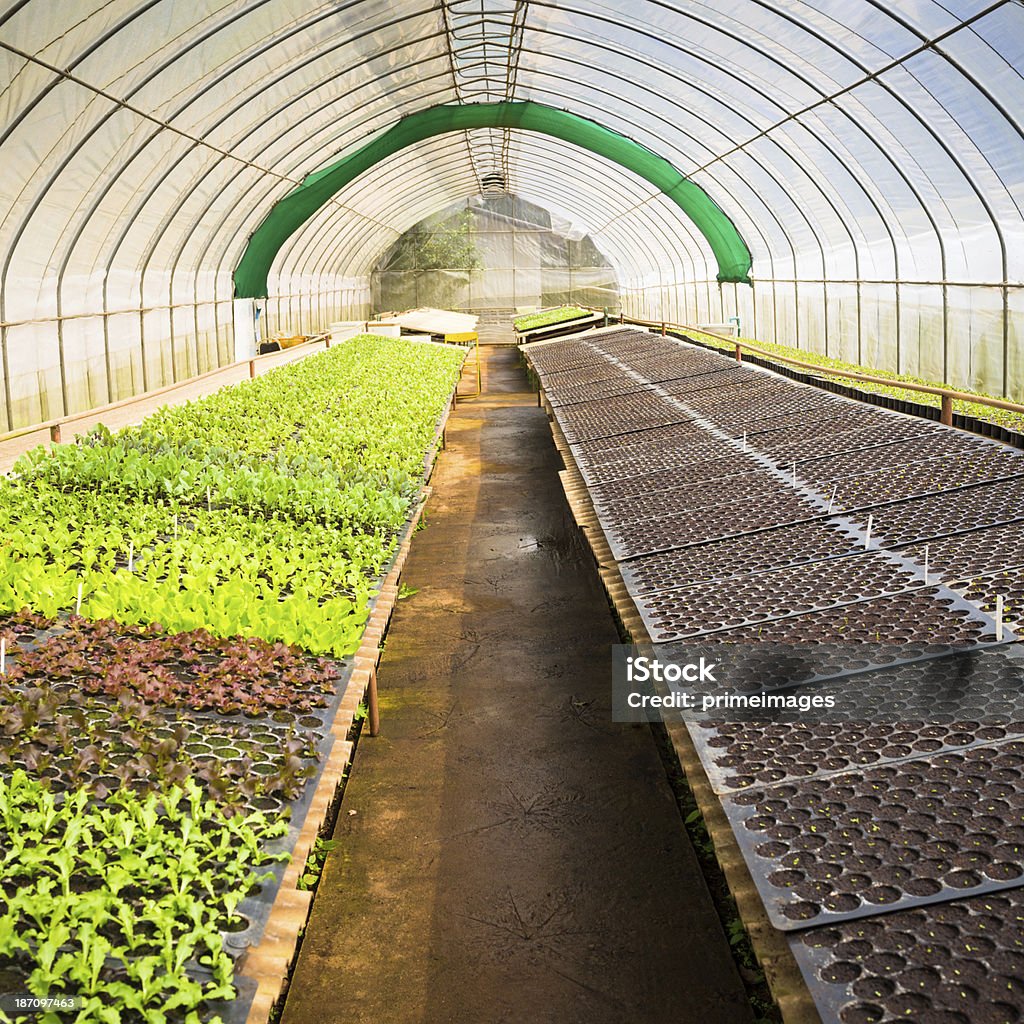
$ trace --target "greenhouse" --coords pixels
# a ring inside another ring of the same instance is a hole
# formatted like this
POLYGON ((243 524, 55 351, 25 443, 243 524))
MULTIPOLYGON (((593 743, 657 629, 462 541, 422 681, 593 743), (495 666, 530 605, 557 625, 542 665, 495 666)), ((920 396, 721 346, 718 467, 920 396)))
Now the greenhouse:
POLYGON ((635 0, 105 0, 6 0, 0 21, 0 1024, 890 1024, 1024 1024, 1024 5, 1018 0, 635 0))

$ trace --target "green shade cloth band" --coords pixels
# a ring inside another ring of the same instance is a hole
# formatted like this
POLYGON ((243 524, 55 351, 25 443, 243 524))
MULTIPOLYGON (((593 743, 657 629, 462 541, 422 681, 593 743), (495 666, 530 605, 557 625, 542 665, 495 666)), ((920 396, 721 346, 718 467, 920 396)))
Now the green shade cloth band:
POLYGON ((534 102, 507 102, 488 104, 439 105, 405 117, 363 147, 304 179, 303 183, 275 204, 252 236, 234 274, 236 298, 268 296, 267 278, 271 265, 287 239, 344 187, 369 169, 411 145, 447 133, 482 128, 522 129, 558 138, 613 161, 646 179, 683 210, 708 242, 717 260, 719 282, 750 283, 751 255, 734 224, 701 187, 688 180, 666 160, 637 143, 590 120, 534 102))

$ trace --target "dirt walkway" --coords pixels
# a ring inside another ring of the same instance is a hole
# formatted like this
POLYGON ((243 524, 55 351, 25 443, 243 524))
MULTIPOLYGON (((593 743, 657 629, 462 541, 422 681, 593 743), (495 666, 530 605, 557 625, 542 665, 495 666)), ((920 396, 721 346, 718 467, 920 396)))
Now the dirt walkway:
POLYGON ((448 447, 435 472, 427 528, 416 536, 403 581, 419 591, 399 604, 381 665, 382 736, 362 739, 336 833, 340 841, 323 874, 284 1014, 283 1024, 574 1024, 746 1024, 750 1011, 647 727, 616 725, 610 721, 610 648, 617 636, 596 574, 569 515, 558 481, 559 459, 513 348, 484 348, 485 396, 459 405, 448 429, 448 447))

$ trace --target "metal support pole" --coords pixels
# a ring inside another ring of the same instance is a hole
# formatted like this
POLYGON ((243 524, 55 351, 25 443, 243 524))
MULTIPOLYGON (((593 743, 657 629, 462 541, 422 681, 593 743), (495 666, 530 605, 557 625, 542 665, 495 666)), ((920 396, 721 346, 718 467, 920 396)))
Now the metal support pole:
POLYGON ((944 394, 941 398, 940 422, 945 425, 953 426, 953 401, 951 396, 944 394))
POLYGON ((254 359, 249 359, 249 374, 250 378, 256 378, 256 365, 254 359))
POLYGON ((61 443, 61 423, 57 423, 50 426, 50 434, 51 442, 56 444, 61 443))
POLYGON ((738 363, 742 363, 742 347, 738 342, 735 346, 735 358, 738 363))

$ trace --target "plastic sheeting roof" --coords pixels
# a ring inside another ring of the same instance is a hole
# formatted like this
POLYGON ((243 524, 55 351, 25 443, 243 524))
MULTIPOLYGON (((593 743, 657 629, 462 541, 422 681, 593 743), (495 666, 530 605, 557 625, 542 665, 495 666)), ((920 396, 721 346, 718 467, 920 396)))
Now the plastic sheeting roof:
MULTIPOLYGON (((1011 303, 1006 290, 1024 280, 1024 146, 1021 133, 1024 8, 1017 0, 913 0, 896 4, 865 0, 619 0, 417 0, 314 3, 307 0, 75 0, 15 0, 0 6, 0 230, 0 321, 8 326, 43 318, 167 307, 232 295, 232 276, 256 227, 310 174, 328 167, 410 116, 442 104, 530 102, 558 108, 633 140, 675 167, 722 209, 751 251, 755 281, 974 283, 1002 288, 1003 323, 1011 303)), ((271 285, 364 275, 399 234, 426 215, 497 183, 533 202, 553 205, 589 231, 631 287, 670 281, 673 274, 714 282, 718 260, 700 231, 661 191, 630 170, 565 142, 518 129, 482 128, 431 137, 367 170, 338 191, 285 241, 272 264, 271 285)))

